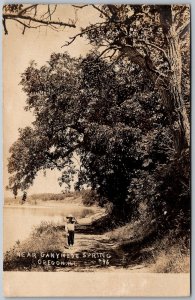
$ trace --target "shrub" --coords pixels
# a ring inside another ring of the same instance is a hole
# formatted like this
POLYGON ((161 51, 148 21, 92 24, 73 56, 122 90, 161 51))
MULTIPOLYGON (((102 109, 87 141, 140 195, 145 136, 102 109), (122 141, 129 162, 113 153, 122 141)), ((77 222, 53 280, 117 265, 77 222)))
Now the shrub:
POLYGON ((153 254, 154 260, 155 262, 152 268, 152 271, 160 273, 175 273, 190 272, 190 237, 189 232, 185 232, 185 235, 182 235, 180 231, 178 234, 175 230, 169 230, 168 234, 161 239, 159 237, 156 241, 154 246, 155 250, 153 254))
POLYGON ((185 273, 190 272, 190 251, 186 249, 184 252, 181 249, 180 245, 176 245, 166 250, 161 250, 156 257, 155 262, 155 263, 152 269, 154 272, 161 273, 185 273))
POLYGON ((98 204, 99 202, 99 198, 97 194, 94 190, 83 190, 82 193, 82 201, 85 206, 91 206, 95 204, 98 204))

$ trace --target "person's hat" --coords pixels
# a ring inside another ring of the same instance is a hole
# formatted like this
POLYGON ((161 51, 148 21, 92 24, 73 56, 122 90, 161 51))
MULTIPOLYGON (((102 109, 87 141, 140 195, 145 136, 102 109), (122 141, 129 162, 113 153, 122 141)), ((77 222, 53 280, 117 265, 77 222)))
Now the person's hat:
POLYGON ((73 218, 73 216, 74 215, 70 214, 65 218, 73 218))

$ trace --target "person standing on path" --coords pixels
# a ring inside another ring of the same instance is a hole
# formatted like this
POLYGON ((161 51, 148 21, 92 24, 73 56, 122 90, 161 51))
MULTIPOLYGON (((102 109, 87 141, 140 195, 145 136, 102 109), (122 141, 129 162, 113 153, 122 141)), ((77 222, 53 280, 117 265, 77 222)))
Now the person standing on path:
POLYGON ((68 239, 68 246, 70 247, 74 245, 74 240, 75 228, 75 224, 77 224, 78 223, 75 217, 74 218, 71 214, 66 217, 67 221, 65 225, 65 231, 67 235, 68 239))

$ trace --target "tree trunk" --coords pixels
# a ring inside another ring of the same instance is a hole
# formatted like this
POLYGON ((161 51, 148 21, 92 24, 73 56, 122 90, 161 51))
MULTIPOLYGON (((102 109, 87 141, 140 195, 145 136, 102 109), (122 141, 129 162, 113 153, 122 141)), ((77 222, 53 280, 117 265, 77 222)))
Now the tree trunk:
POLYGON ((182 65, 181 48, 180 44, 181 42, 179 29, 176 24, 175 17, 176 12, 171 5, 161 5, 157 7, 160 16, 160 20, 164 35, 165 35, 167 47, 168 49, 167 54, 169 59, 170 67, 170 75, 169 82, 167 82, 168 90, 169 88, 170 97, 168 97, 169 105, 173 107, 172 114, 172 121, 173 121, 171 125, 173 130, 176 152, 180 153, 183 148, 189 147, 190 143, 190 128, 189 121, 181 89, 182 65))
POLYGON ((171 75, 170 79, 169 86, 171 97, 170 101, 173 101, 174 111, 176 114, 176 119, 175 124, 172 124, 174 131, 177 133, 175 141, 176 145, 175 145, 178 150, 181 150, 186 147, 190 145, 190 126, 185 104, 183 99, 181 87, 182 81, 181 83, 182 71, 182 64, 180 44, 178 34, 175 29, 174 23, 170 28, 169 34, 167 36, 168 44, 169 48, 168 49, 168 54, 170 62, 171 68, 171 75))
POLYGON ((140 54, 135 48, 129 45, 122 47, 120 51, 122 55, 128 56, 131 61, 137 64, 145 71, 147 75, 151 80, 157 88, 162 98, 165 107, 167 111, 167 115, 169 120, 170 127, 172 131, 175 145, 175 150, 179 153, 184 149, 190 145, 190 128, 189 121, 184 101, 182 95, 181 86, 182 64, 180 44, 180 38, 175 26, 174 19, 174 14, 170 5, 163 5, 157 7, 160 15, 161 23, 162 28, 167 41, 168 52, 167 54, 169 59, 170 65, 170 76, 167 80, 159 76, 158 72, 155 72, 153 65, 148 66, 145 57, 140 54))
POLYGON ((171 65, 171 75, 169 79, 164 81, 159 79, 157 74, 148 69, 143 58, 133 55, 133 49, 129 47, 122 48, 122 54, 128 56, 132 62, 136 63, 141 66, 146 73, 157 88, 162 98, 165 107, 167 111, 167 115, 169 122, 173 135, 175 146, 176 151, 179 153, 185 148, 190 145, 190 129, 189 122, 185 105, 182 95, 181 88, 181 75, 182 69, 180 48, 178 39, 171 36, 169 39, 169 57, 171 65))

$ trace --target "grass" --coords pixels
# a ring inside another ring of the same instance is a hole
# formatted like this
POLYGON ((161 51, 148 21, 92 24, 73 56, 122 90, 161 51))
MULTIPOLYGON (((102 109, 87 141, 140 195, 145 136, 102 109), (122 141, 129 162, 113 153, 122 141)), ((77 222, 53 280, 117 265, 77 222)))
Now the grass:
POLYGON ((132 222, 125 225, 117 228, 109 232, 108 235, 109 236, 111 240, 117 241, 120 243, 130 242, 137 241, 137 242, 142 240, 146 236, 150 235, 154 230, 155 229, 148 221, 147 223, 143 221, 139 220, 135 220, 137 221, 132 221, 132 222))
MULTIPOLYGON (((155 239, 151 239, 150 236, 155 230, 155 223, 150 220, 146 221, 134 220, 134 221, 121 227, 119 227, 106 233, 109 242, 113 242, 117 247, 116 251, 122 250, 123 256, 124 254, 130 264, 134 263, 136 264, 143 263, 154 273, 184 273, 190 271, 190 260, 189 239, 170 230, 165 237, 156 236, 155 239)), ((46 266, 37 266, 37 260, 32 257, 24 257, 21 265, 21 258, 16 255, 20 252, 29 253, 36 253, 38 257, 41 252, 48 253, 56 252, 57 253, 61 253, 65 244, 65 236, 62 224, 57 224, 45 222, 42 222, 39 226, 35 227, 29 238, 22 242, 16 242, 15 246, 4 254, 4 270, 9 271, 13 270, 18 271, 53 271, 54 268, 46 266)))
POLYGON ((151 220, 146 221, 142 220, 137 220, 118 228, 111 231, 108 234, 111 240, 120 244, 122 248, 126 247, 126 251, 133 252, 139 252, 143 259, 150 269, 150 272, 159 273, 186 273, 190 272, 190 249, 189 240, 186 235, 182 237, 181 233, 176 235, 175 230, 171 230, 163 237, 159 237, 158 235, 152 239, 146 239, 147 235, 149 237, 155 230, 155 225, 151 226, 151 223, 156 224, 151 220))
POLYGON ((162 240, 157 240, 154 245, 153 255, 154 259, 154 262, 151 269, 153 272, 160 273, 186 273, 190 272, 190 250, 189 241, 187 241, 186 237, 178 236, 176 237, 174 232, 170 231, 162 240))
POLYGON ((45 252, 49 253, 54 252, 60 252, 65 243, 65 238, 64 231, 59 229, 60 224, 56 224, 52 223, 42 222, 39 226, 35 227, 29 238, 22 242, 17 241, 13 248, 12 248, 4 254, 4 271, 17 270, 31 270, 34 268, 38 269, 36 263, 37 259, 30 257, 26 257, 22 259, 22 266, 21 263, 21 259, 18 255, 18 253, 35 253, 38 257, 41 252, 45 252))
POLYGON ((190 254, 188 250, 184 253, 182 253, 179 246, 175 245, 170 248, 170 249, 162 251, 156 255, 155 263, 153 267, 152 266, 152 271, 156 273, 186 273, 190 272, 190 254))

